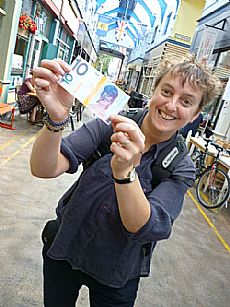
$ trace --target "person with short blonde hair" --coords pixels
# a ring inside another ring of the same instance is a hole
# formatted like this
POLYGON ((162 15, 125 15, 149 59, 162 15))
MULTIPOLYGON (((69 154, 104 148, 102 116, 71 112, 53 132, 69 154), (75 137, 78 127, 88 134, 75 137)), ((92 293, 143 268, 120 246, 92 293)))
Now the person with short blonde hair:
POLYGON ((202 63, 202 61, 197 61, 195 55, 189 54, 182 59, 167 59, 160 64, 159 69, 159 73, 155 81, 155 88, 157 87, 161 80, 166 74, 170 73, 173 77, 180 76, 182 86, 185 82, 189 82, 193 87, 197 86, 199 88, 203 90, 203 96, 201 101, 199 105, 200 110, 207 105, 213 102, 214 99, 219 95, 221 88, 221 83, 218 77, 213 74, 206 66, 206 63, 202 63))
MULTIPOLYGON (((42 178, 55 178, 64 173, 76 173, 80 165, 88 160, 106 139, 111 141, 110 152, 96 161, 83 172, 79 181, 70 188, 59 201, 57 209, 57 223, 48 223, 43 231, 44 289, 44 303, 46 307, 74 307, 82 285, 89 287, 90 305, 104 307, 114 306, 133 307, 137 295, 140 276, 149 276, 152 253, 158 241, 170 238, 175 221, 182 209, 185 194, 195 177, 194 165, 187 153, 180 158, 171 175, 155 186, 151 184, 160 174, 152 168, 162 151, 173 146, 176 142, 179 129, 196 119, 202 108, 216 93, 218 82, 205 68, 188 59, 182 62, 165 62, 156 79, 156 83, 148 108, 145 108, 137 123, 131 119, 118 114, 110 116, 111 125, 107 125, 101 119, 94 119, 62 139, 62 132, 68 122, 69 113, 73 102, 73 97, 58 85, 58 80, 71 68, 61 60, 43 60, 40 67, 34 68, 35 82, 38 96, 48 113, 48 117, 34 144, 31 156, 31 171, 33 175, 42 178)), ((168 157, 166 163, 171 162, 168 157)))

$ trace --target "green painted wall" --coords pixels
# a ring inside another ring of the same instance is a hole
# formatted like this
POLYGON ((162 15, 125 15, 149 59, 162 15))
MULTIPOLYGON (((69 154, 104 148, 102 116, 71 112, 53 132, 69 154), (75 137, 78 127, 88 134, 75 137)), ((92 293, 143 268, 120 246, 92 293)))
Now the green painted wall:
MULTIPOLYGON (((1 57, 0 66, 0 80, 6 81, 10 79, 10 75, 12 63, 12 59, 15 45, 17 32, 18 28, 18 22, 21 10, 22 4, 22 0, 16 1, 3 1, 3 8, 7 14, 5 16, 1 16, 2 19, 0 31, 0 59, 1 57)), ((4 86, 2 96, 0 101, 7 102, 7 95, 9 86, 4 86)))

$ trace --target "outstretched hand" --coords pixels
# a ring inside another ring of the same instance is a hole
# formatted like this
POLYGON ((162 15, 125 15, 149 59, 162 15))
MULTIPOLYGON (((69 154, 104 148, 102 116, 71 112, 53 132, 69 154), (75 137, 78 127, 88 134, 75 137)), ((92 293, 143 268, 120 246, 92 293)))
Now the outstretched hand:
POLYGON ((140 164, 141 157, 145 147, 145 137, 136 122, 126 117, 118 115, 111 115, 110 118, 113 128, 114 132, 111 138, 112 143, 110 149, 114 154, 111 161, 111 165, 114 176, 118 178, 126 177, 129 171, 140 164))
POLYGON ((58 82, 66 72, 69 72, 71 68, 67 63, 60 59, 53 60, 43 60, 40 67, 33 68, 33 76, 36 92, 39 99, 49 114, 50 118, 54 121, 58 122, 66 119, 68 115, 73 102, 73 96, 58 84, 58 82))

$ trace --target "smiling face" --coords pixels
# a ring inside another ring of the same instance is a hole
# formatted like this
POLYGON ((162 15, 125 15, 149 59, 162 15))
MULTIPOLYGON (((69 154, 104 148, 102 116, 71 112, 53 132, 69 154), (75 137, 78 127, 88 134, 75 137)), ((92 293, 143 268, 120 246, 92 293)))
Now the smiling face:
POLYGON ((188 81, 183 84, 179 75, 173 76, 168 72, 161 80, 156 88, 150 101, 148 121, 148 125, 150 125, 149 130, 152 134, 154 131, 164 135, 165 139, 169 138, 178 130, 183 127, 188 123, 193 121, 198 116, 199 112, 199 105, 202 99, 203 91, 197 86, 192 86, 188 81))

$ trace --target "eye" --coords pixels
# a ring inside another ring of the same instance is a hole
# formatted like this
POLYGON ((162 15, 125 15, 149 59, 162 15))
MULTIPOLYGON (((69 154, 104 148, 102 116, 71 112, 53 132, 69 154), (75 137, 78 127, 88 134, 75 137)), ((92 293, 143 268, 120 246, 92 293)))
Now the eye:
POLYGON ((161 92, 162 95, 168 97, 172 95, 170 94, 172 94, 170 90, 166 89, 162 89, 161 92))
POLYGON ((183 99, 182 102, 183 106, 188 107, 189 107, 193 105, 191 101, 188 99, 183 99))

